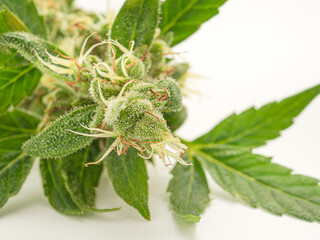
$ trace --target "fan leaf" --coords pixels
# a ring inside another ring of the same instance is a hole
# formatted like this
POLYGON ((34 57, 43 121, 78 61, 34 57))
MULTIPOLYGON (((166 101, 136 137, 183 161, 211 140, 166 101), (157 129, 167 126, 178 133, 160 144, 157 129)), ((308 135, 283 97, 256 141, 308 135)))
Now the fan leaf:
POLYGON ((15 109, 14 111, 6 113, 0 116, 0 207, 3 207, 9 198, 17 194, 20 190, 25 180, 31 169, 34 159, 35 158, 28 157, 21 149, 22 144, 32 136, 36 131, 37 126, 40 122, 38 118, 30 114, 20 110, 15 109))
POLYGON ((44 22, 43 17, 38 14, 36 7, 33 1, 31 0, 0 0, 0 5, 3 4, 25 25, 30 32, 41 37, 46 38, 47 34, 46 28, 44 22))
POLYGON ((261 207, 266 210, 277 215, 287 214, 308 221, 320 221, 320 191, 319 180, 309 177, 300 175, 292 174, 290 169, 270 162, 270 158, 252 153, 243 148, 232 146, 222 145, 215 147, 207 147, 198 145, 198 147, 194 147, 196 154, 214 179, 220 186, 234 196, 238 196, 253 207, 261 207))
POLYGON ((130 42, 134 40, 136 48, 137 47, 145 44, 149 46, 153 39, 154 33, 158 23, 159 13, 159 0, 127 0, 122 7, 115 20, 112 27, 111 32, 111 39, 117 39, 123 46, 128 47, 130 42))
POLYGON ((285 129, 292 125, 294 118, 299 115, 302 111, 320 92, 320 85, 318 85, 300 93, 285 99, 279 102, 273 102, 265 105, 259 109, 251 108, 238 115, 233 114, 221 122, 214 128, 206 134, 194 141, 200 143, 223 144, 238 146, 243 146, 251 148, 262 146, 269 140, 276 138, 280 135, 280 131, 285 129))
POLYGON ((43 181, 44 192, 53 208, 62 213, 72 215, 82 215, 88 212, 109 212, 118 210, 121 208, 103 209, 96 209, 95 202, 95 189, 98 185, 102 170, 102 166, 100 165, 91 166, 90 168, 85 168, 85 164, 89 162, 95 161, 96 157, 99 153, 99 148, 96 142, 86 148, 62 159, 42 159, 40 163, 41 174, 43 181))
POLYGON ((201 24, 218 14, 218 8, 227 0, 178 0, 180 1, 172 0, 166 0, 162 5, 162 12, 160 25, 161 31, 161 37, 167 33, 172 32, 174 33, 174 39, 172 45, 173 46, 179 43, 187 38, 200 28, 201 24))

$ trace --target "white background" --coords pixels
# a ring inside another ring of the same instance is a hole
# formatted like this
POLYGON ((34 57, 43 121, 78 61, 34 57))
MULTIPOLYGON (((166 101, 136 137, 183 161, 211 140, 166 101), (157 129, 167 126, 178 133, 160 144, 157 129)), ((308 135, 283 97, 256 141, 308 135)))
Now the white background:
MULTIPOLYGON (((176 51, 188 52, 182 55, 190 61, 193 73, 202 74, 206 79, 189 79, 188 86, 199 91, 201 95, 193 95, 184 100, 189 112, 188 120, 178 133, 183 137, 190 140, 204 133, 233 111, 239 112, 252 105, 260 106, 265 103, 282 98, 314 85, 320 82, 320 0, 229 0, 221 9, 220 14, 202 26, 201 30, 176 48, 176 51)), ((152 222, 145 221, 135 210, 128 206, 112 192, 110 185, 103 184, 98 190, 98 207, 122 207, 121 211, 84 217, 73 217, 61 215, 50 207, 43 193, 37 162, 19 195, 12 198, 0 212, 0 238, 4 240, 29 239, 75 239, 79 240, 126 239, 195 239, 199 240, 270 239, 280 240, 287 239, 320 240, 320 225, 316 223, 309 223, 286 216, 280 217, 249 207, 240 201, 233 199, 210 180, 211 203, 203 215, 200 223, 194 226, 183 223, 174 217, 170 211, 166 189, 170 176, 170 169, 158 164, 156 169, 149 165, 150 205, 152 222)), ((319 150, 320 120, 320 98, 317 98, 296 120, 294 126, 283 132, 282 137, 269 143, 267 147, 260 148, 256 151, 274 157, 274 161, 299 171, 294 172, 320 178, 320 154, 319 150)), ((82 0, 77 2, 80 6, 99 11, 106 9, 106 0, 82 0)), ((122 1, 113 0, 113 6, 119 6, 122 1)), ((105 175, 101 181, 106 181, 105 175)))

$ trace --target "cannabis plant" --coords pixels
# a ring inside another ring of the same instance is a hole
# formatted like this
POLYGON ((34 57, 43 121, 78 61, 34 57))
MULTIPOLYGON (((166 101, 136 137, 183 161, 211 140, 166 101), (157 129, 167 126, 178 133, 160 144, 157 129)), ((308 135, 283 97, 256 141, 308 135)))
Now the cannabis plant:
POLYGON ((226 0, 183 0, 178 3, 173 0, 160 1, 156 0, 127 0, 115 18, 111 12, 104 15, 89 13, 74 7, 71 0, 0 0, 0 208, 12 197, 18 193, 36 158, 40 158, 40 167, 44 192, 53 208, 64 214, 82 215, 91 212, 101 212, 118 211, 118 207, 111 209, 97 209, 95 205, 95 189, 99 182, 102 171, 106 171, 115 192, 128 204, 137 209, 145 219, 150 220, 148 204, 148 178, 146 164, 161 160, 164 165, 175 165, 171 172, 173 176, 168 187, 172 209, 179 217, 188 222, 198 222, 201 214, 209 202, 209 190, 206 177, 212 177, 219 185, 233 196, 240 198, 253 207, 260 207, 277 215, 286 214, 309 221, 320 221, 320 193, 319 180, 305 176, 292 174, 290 169, 273 163, 270 158, 251 152, 256 148, 279 136, 281 131, 290 126, 295 118, 320 92, 320 84, 279 102, 272 102, 258 109, 251 108, 239 114, 232 114, 207 133, 191 142, 185 141, 175 135, 175 131, 184 123, 187 114, 181 98, 186 95, 185 86, 189 68, 188 62, 180 62, 174 47, 195 32, 201 24, 218 13, 218 9, 226 0))

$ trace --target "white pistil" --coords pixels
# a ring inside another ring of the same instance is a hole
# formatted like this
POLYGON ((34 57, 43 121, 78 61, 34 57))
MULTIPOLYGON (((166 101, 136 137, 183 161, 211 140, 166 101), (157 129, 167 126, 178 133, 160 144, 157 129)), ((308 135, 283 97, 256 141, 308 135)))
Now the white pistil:
POLYGON ((121 62, 121 68, 124 75, 128 80, 130 78, 127 72, 126 67, 126 62, 128 61, 127 56, 128 58, 128 54, 124 54, 122 57, 121 62))
POLYGON ((90 37, 94 35, 95 34, 97 33, 95 32, 94 32, 88 36, 85 40, 82 46, 79 57, 78 62, 79 65, 81 66, 84 59, 83 56, 85 47, 90 37))
POLYGON ((99 63, 94 66, 95 69, 98 73, 100 75, 103 77, 108 78, 112 81, 113 80, 124 80, 127 78, 119 76, 112 71, 109 66, 105 63, 99 63), (101 65, 107 68, 109 72, 110 73, 107 73, 103 71, 102 72, 100 68, 98 67, 101 65))
POLYGON ((108 102, 104 97, 102 93, 100 80, 98 78, 98 86, 100 98, 102 102, 106 105, 108 104, 108 102))
POLYGON ((119 140, 119 137, 118 137, 107 150, 104 154, 98 161, 94 162, 92 162, 85 164, 86 168, 88 165, 93 165, 98 164, 105 159, 118 144, 119 140))
POLYGON ((72 69, 68 68, 60 67, 56 65, 45 62, 38 54, 36 50, 34 49, 35 54, 38 59, 43 65, 47 67, 51 70, 59 74, 67 74, 71 75, 73 73, 72 69))
POLYGON ((75 66, 75 62, 74 60, 66 59, 54 56, 50 54, 47 50, 46 48, 45 51, 52 63, 63 66, 63 67, 70 68, 74 66, 75 66))

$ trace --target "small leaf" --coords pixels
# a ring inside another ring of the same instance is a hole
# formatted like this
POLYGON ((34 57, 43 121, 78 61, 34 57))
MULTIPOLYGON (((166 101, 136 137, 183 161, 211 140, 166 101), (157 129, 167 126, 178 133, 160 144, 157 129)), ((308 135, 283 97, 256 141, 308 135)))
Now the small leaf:
POLYGON ((20 103, 23 98, 31 95, 38 84, 41 77, 41 73, 30 64, 22 65, 26 63, 20 60, 14 61, 14 58, 18 58, 14 52, 11 56, 6 56, 0 53, 0 60, 3 64, 4 68, 0 66, 0 112, 4 112, 11 105, 15 106, 20 103), (13 61, 12 63, 8 63, 11 65, 17 62, 17 66, 8 67, 4 66, 6 64, 5 57, 9 61, 13 61))
POLYGON ((96 105, 84 107, 74 110, 58 119, 48 127, 44 131, 33 137, 23 145, 23 149, 28 155, 44 158, 52 158, 63 157, 73 153, 87 146, 92 142, 94 138, 84 136, 71 132, 72 131, 89 134, 91 132, 82 126, 88 126, 91 121, 95 111, 96 105))
POLYGON ((150 214, 148 206, 148 177, 144 159, 143 159, 137 155, 137 152, 134 148, 130 147, 127 154, 119 156, 113 151, 113 152, 109 154, 105 162, 105 166, 107 170, 109 178, 111 182, 116 193, 127 203, 138 210, 145 219, 150 220, 150 214))
POLYGON ((169 32, 174 32, 174 39, 172 45, 173 46, 179 43, 187 38, 200 28, 201 24, 208 20, 212 17, 218 14, 218 8, 227 0, 181 0, 177 2, 176 0, 166 0, 162 5, 162 12, 160 25, 161 31, 161 36, 169 32))
POLYGON ((185 121, 187 117, 187 109, 183 106, 182 110, 181 110, 177 112, 168 112, 163 114, 164 117, 167 122, 167 124, 170 130, 173 132, 180 128, 185 121))
POLYGON ((149 46, 153 39, 154 33, 157 26, 159 14, 159 0, 127 0, 122 7, 115 20, 112 27, 111 34, 111 39, 117 39, 123 46, 128 47, 130 41, 134 40, 136 48, 137 47, 145 44, 149 46))
POLYGON ((107 209, 96 209, 95 204, 95 188, 98 184, 102 170, 102 166, 96 165, 85 169, 85 163, 94 161, 99 152, 99 148, 96 142, 82 150, 67 157, 60 159, 41 159, 40 166, 45 194, 48 198, 51 205, 57 210, 65 214, 76 215, 82 215, 88 212, 110 212, 119 210, 119 208, 107 209))
POLYGON ((213 129, 206 134, 194 141, 198 143, 223 144, 238 146, 243 146, 252 148, 264 145, 267 141, 276 138, 280 135, 280 131, 289 127, 293 122, 293 118, 299 115, 304 108, 320 93, 320 85, 317 85, 298 94, 285 99, 280 102, 274 102, 266 105, 257 110, 255 108, 251 108, 238 115, 233 114, 221 122, 213 129))
POLYGON ((33 1, 31 0, 0 0, 0 4, 4 4, 11 12, 17 16, 20 20, 32 33, 42 37, 46 38, 47 32, 46 34, 46 29, 43 18, 42 16, 39 16, 35 5, 33 1))
POLYGON ((0 6, 0 34, 7 32, 11 32, 18 31, 18 32, 23 31, 27 32, 29 31, 28 29, 22 21, 17 17, 4 5, 1 6, 1 3, 0 6))
MULTIPOLYGON (((70 76, 66 74, 60 74, 54 71, 46 66, 41 62, 37 56, 38 55, 43 61, 47 63, 51 63, 51 62, 47 53, 46 55, 46 51, 52 55, 57 55, 56 51, 57 47, 45 40, 33 35, 28 33, 16 32, 11 32, 0 35, 0 43, 3 47, 10 48, 16 50, 19 54, 32 63, 41 71, 55 78, 60 79, 67 81, 71 80, 70 76)), ((60 53, 64 53, 64 52, 58 49, 60 53)))
POLYGON ((237 195, 253 207, 261 207, 268 211, 278 215, 287 214, 308 221, 320 221, 320 191, 319 180, 310 177, 299 175, 293 175, 290 169, 284 167, 270 162, 270 158, 254 154, 241 147, 224 145, 214 146, 208 146, 204 145, 191 146, 198 157, 218 184, 224 189, 233 195, 237 195))
POLYGON ((28 157, 21 149, 22 144, 33 134, 36 132, 36 128, 39 123, 39 119, 27 113, 20 110, 14 110, 14 111, 6 113, 0 116, 0 208, 7 202, 9 198, 17 194, 20 190, 27 176, 31 169, 34 159, 35 158, 28 157))
POLYGON ((188 154, 189 162, 193 163, 193 166, 185 166, 178 163, 175 167, 172 172, 173 177, 170 182, 167 191, 171 193, 170 202, 172 206, 175 213, 185 221, 195 223, 200 221, 200 215, 204 210, 209 202, 209 191, 205 174, 201 166, 196 157, 188 154))

